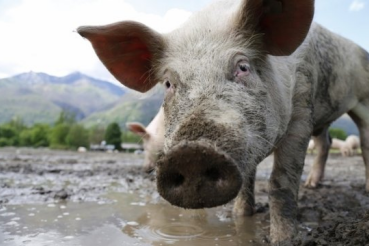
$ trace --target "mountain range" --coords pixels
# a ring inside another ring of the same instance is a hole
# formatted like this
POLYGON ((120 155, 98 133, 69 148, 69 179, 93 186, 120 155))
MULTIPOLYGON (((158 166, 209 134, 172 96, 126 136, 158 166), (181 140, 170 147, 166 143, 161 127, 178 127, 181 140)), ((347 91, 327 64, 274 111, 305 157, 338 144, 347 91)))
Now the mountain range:
MULTIPOLYGON (((78 72, 73 73, 63 77, 52 76, 44 73, 27 72, 8 78, 0 79, 0 124, 7 122, 16 117, 21 118, 25 124, 30 125, 37 123, 44 123, 51 124, 55 122, 62 110, 66 110, 75 113, 77 119, 83 124, 89 127, 94 125, 105 126, 112 122, 117 122, 120 126, 124 128, 126 122, 133 121, 142 122, 145 126, 153 119, 163 101, 164 93, 159 87, 155 89, 147 95, 139 94, 131 91, 107 81, 99 80, 78 72)), ((332 124, 332 127, 337 127, 342 128, 349 134, 359 134, 356 126, 348 116, 344 115, 332 124)))
POLYGON ((44 123, 51 124, 56 121, 61 111, 64 110, 72 112, 76 115, 76 119, 90 126, 95 124, 99 124, 105 126, 115 120, 123 126, 126 120, 140 121, 146 124, 153 118, 161 103, 162 97, 157 95, 145 98, 145 100, 140 99, 140 96, 127 90, 122 86, 117 86, 110 82, 97 79, 78 72, 73 73, 63 77, 52 76, 44 73, 27 72, 8 78, 0 79, 0 124, 7 122, 15 118, 21 118, 25 124, 30 125, 37 123, 44 123))

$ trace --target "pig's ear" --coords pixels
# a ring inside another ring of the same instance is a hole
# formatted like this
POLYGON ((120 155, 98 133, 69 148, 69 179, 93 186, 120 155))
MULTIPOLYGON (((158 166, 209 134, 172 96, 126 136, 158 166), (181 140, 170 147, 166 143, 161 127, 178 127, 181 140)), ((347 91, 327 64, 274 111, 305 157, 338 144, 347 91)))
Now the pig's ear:
POLYGON ((77 29, 78 33, 90 41, 97 55, 102 62, 118 81, 127 87, 140 92, 145 92, 152 88, 158 81, 153 70, 155 61, 160 58, 163 52, 164 44, 162 36, 143 24, 131 21, 125 21, 103 26, 84 26, 77 29))
POLYGON ((310 28, 314 13, 314 0, 244 0, 241 7, 241 11, 238 15, 237 20, 237 28, 241 28, 243 30, 250 30, 254 33, 262 34, 264 47, 269 54, 278 56, 289 55, 295 51, 304 40, 310 28))
POLYGON ((150 135, 146 130, 146 129, 142 124, 133 122, 126 123, 126 125, 127 129, 129 130, 135 134, 143 138, 149 138, 150 136, 150 135))

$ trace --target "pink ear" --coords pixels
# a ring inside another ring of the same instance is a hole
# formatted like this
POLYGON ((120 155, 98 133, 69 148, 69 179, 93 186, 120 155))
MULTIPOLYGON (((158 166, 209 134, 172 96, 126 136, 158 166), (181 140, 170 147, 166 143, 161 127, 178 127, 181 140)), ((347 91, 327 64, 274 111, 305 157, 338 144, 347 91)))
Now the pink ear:
POLYGON ((310 28, 314 13, 314 0, 244 0, 242 7, 240 16, 238 20, 238 26, 244 29, 251 29, 263 35, 263 44, 268 53, 272 55, 290 55, 298 48, 305 38, 310 28))
POLYGON ((137 135, 138 135, 144 138, 148 138, 150 136, 148 132, 147 132, 145 127, 142 124, 138 123, 127 123, 126 125, 129 130, 137 135))
POLYGON ((155 77, 153 69, 154 64, 161 55, 164 47, 161 35, 152 30, 143 24, 131 21, 125 21, 103 26, 91 26, 79 27, 77 30, 80 35, 86 38, 91 42, 94 49, 100 60, 115 77, 119 81, 124 85, 130 88, 141 92, 145 92, 152 88, 158 81, 155 77))

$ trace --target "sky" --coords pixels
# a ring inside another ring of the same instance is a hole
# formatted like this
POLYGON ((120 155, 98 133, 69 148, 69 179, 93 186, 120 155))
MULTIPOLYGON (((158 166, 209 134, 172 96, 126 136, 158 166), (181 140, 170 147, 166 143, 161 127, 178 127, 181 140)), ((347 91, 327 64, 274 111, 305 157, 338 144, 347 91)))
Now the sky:
MULTIPOLYGON (((80 37, 76 32, 76 28, 82 25, 102 25, 124 20, 132 20, 139 21, 160 32, 168 32, 176 28, 187 19, 194 12, 199 10, 211 2, 211 0, 81 0, 0 0, 0 78, 9 77, 20 73, 32 71, 37 72, 43 72, 57 76, 64 76, 70 73, 78 71, 97 78, 117 83, 116 81, 99 61, 88 41, 80 37)), ((369 51, 369 0, 315 0, 315 15, 314 20, 331 30, 357 43, 369 51)))

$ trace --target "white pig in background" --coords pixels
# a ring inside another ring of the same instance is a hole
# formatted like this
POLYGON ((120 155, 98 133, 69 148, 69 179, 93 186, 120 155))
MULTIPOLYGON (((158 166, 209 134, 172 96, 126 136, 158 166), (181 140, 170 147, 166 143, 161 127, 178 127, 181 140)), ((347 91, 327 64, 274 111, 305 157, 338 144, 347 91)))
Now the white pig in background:
POLYGON ((236 197, 233 212, 234 216, 251 215, 254 211, 254 184, 257 164, 274 151, 274 164, 269 183, 270 225, 271 242, 275 244, 286 244, 297 232, 297 205, 299 185, 309 140, 313 135, 319 157, 307 180, 307 186, 312 187, 321 180, 330 145, 328 128, 331 123, 346 112, 353 118, 360 130, 362 150, 366 167, 366 189, 369 190, 369 54, 356 44, 312 22, 314 11, 314 0, 224 0, 216 2, 199 13, 195 13, 178 29, 166 34, 161 34, 138 22, 126 21, 98 27, 88 26, 78 28, 79 34, 88 39, 102 62, 121 83, 134 90, 146 92, 160 82, 167 89, 163 105, 165 122, 164 146, 156 163, 157 187, 161 196, 175 206, 194 209, 219 206, 229 202, 236 197))
POLYGON ((134 122, 130 122, 126 124, 128 129, 142 138, 143 142, 144 154, 144 170, 147 172, 151 172, 155 168, 155 164, 157 160, 158 154, 163 148, 164 142, 164 111, 162 106, 159 111, 152 121, 151 121, 147 127, 144 126, 140 123, 134 122))
POLYGON ((315 149, 315 143, 313 139, 310 139, 308 145, 307 152, 311 154, 313 154, 315 149))
POLYGON ((346 156, 344 154, 345 143, 346 142, 340 139, 334 138, 332 138, 331 144, 330 148, 332 149, 339 150, 342 156, 346 156))
POLYGON ((344 144, 342 147, 341 152, 343 156, 350 156, 354 155, 355 151, 357 151, 360 147, 360 138, 355 135, 349 135, 344 142, 344 144))

